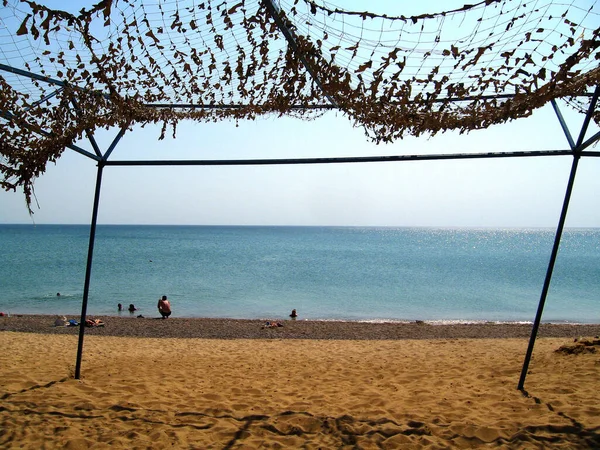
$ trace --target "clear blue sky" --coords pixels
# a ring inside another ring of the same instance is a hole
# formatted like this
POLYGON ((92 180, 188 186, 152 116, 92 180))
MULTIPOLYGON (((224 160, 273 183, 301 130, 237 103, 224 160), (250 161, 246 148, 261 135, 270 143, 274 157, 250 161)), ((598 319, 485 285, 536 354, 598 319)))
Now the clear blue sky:
MULTIPOLYGON (((99 224, 204 224, 414 226, 554 227, 557 223, 572 161, 572 157, 537 157, 532 158, 283 166, 204 167, 108 167, 104 169, 99 224)), ((286 158, 415 154, 424 153, 509 151, 567 148, 566 139, 549 105, 528 118, 464 135, 447 133, 431 138, 408 138, 389 145, 374 145, 340 113, 330 113, 314 121, 280 118, 262 119, 252 122, 209 124, 181 123, 176 139, 158 140, 159 129, 154 127, 137 128, 122 139, 110 159, 207 159, 286 158)), ((0 223, 90 223, 96 172, 95 162, 68 149, 57 164, 50 164, 46 173, 36 183, 36 194, 40 207, 30 219, 21 193, 0 193, 0 223)), ((600 227, 600 159, 584 157, 580 163, 567 223, 571 227, 600 227)), ((575 135, 583 118, 563 107, 575 135)), ((97 135, 101 148, 106 149, 117 131, 97 135)), ((598 131, 593 125, 587 135, 598 131)), ((81 142, 81 146, 90 149, 88 142, 81 142)))
MULTIPOLYGON (((108 167, 104 170, 99 221, 106 224, 220 224, 266 225, 451 226, 494 227, 556 227, 573 158, 567 157, 536 158, 287 166, 201 167, 108 167)), ((236 123, 202 124, 184 122, 179 125, 177 139, 158 140, 160 129, 150 126, 129 132, 114 151, 110 159, 231 159, 323 157, 565 149, 569 146, 549 104, 528 118, 464 135, 445 133, 432 138, 408 138, 389 145, 374 145, 343 114, 331 112, 313 122, 287 118, 272 118, 236 123)), ((95 162, 68 149, 56 164, 49 164, 47 172, 34 184, 40 208, 34 205, 34 217, 28 215, 23 194, 0 191, 0 223, 90 223, 96 172, 95 162)), ((584 157, 580 164, 567 222, 571 227, 600 227, 600 159, 584 157)), ((410 2, 410 11, 405 2, 386 2, 379 12, 414 14, 439 10, 440 2, 410 2)), ((561 105, 576 136, 583 118, 561 105)), ((96 135, 104 151, 117 132, 113 130, 96 135)), ((75 11, 96 2, 69 2, 69 9, 75 11)), ((463 6, 463 1, 444 2, 444 9, 463 6)), ((343 6, 364 9, 360 2, 348 2, 343 6)), ((63 2, 46 1, 50 7, 64 8, 63 2)), ((83 141, 78 144, 91 151, 90 143, 83 141)), ((590 126, 588 137, 599 130, 590 126)))

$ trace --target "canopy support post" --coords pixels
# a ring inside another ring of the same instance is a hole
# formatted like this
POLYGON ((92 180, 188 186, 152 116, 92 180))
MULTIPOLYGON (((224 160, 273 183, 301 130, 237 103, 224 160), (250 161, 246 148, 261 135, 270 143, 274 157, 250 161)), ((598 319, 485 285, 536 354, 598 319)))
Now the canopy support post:
MULTIPOLYGON (((555 101, 551 101, 553 106, 566 137, 573 152, 573 161, 564 199, 560 218, 556 233, 553 247, 535 319, 533 325, 529 342, 518 385, 518 389, 524 392, 524 385, 533 350, 550 284, 562 234, 579 161, 583 148, 587 147, 590 143, 584 141, 587 130, 600 95, 600 85, 597 85, 593 94, 576 143, 574 143, 573 139, 555 101)), ((591 140, 597 139, 598 133, 591 140)))
POLYGON ((552 276, 552 274, 556 259, 567 213, 580 155, 574 155, 572 166, 563 204, 560 218, 555 237, 552 251, 537 310, 535 319, 533 325, 529 342, 518 385, 519 390, 524 391, 524 385, 537 335, 552 276))
POLYGON ((99 162, 98 166, 94 200, 92 215, 90 228, 89 243, 86 270, 82 303, 81 314, 79 328, 79 336, 74 379, 80 379, 81 371, 81 362, 82 358, 85 327, 90 282, 96 229, 98 210, 99 206, 101 185, 104 162, 99 162))

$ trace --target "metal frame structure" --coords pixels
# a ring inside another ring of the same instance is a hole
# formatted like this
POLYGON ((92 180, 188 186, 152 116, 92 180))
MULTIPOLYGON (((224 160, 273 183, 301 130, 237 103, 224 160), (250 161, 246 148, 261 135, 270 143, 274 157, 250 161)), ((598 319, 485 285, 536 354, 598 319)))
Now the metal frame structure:
MULTIPOLYGON (((95 190, 90 229, 89 242, 82 303, 75 375, 76 380, 80 378, 88 299, 92 268, 94 247, 103 171, 107 166, 224 166, 326 164, 424 161, 429 160, 445 160, 561 156, 571 155, 573 159, 568 182, 551 254, 519 382, 518 389, 524 392, 524 384, 542 316, 563 231, 579 161, 583 156, 594 157, 600 156, 600 152, 584 151, 590 146, 600 140, 600 131, 586 140, 586 134, 600 95, 600 86, 597 86, 593 94, 583 94, 591 100, 576 142, 573 137, 556 102, 552 99, 552 105, 568 142, 570 149, 531 151, 491 152, 464 154, 446 154, 351 157, 287 159, 200 160, 132 160, 110 161, 109 158, 126 131, 126 127, 120 130, 106 151, 102 153, 91 131, 86 129, 86 135, 93 149, 92 153, 74 144, 66 147, 97 162, 97 170, 95 190)), ((266 0, 265 4, 289 44, 298 54, 308 72, 318 86, 322 87, 321 83, 309 63, 298 50, 295 36, 286 24, 272 0, 266 0)), ((5 65, 0 63, 0 70, 57 86, 57 90, 37 102, 38 104, 50 99, 64 89, 65 83, 59 80, 5 65)), ((149 108, 194 109, 228 109, 241 108, 248 105, 162 104, 145 104, 149 108)), ((503 94, 490 96, 442 99, 437 101, 461 102, 479 99, 507 99, 515 96, 510 94, 503 94)), ((337 101, 323 90, 329 104, 308 107, 300 105, 293 106, 294 109, 338 109, 337 101)), ((10 122, 15 116, 7 111, 1 111, 0 116, 10 122)), ((36 126, 31 126, 31 131, 48 136, 48 132, 36 126)), ((74 97, 71 101, 75 111, 78 110, 77 101, 74 97)))

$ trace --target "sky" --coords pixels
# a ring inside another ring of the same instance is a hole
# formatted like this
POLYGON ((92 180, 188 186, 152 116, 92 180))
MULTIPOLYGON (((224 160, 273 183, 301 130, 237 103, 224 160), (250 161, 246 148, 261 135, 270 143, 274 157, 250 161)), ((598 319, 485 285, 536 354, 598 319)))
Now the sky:
MULTIPOLYGON (((105 167, 103 175, 98 224, 270 225, 480 227, 557 227, 572 160, 571 156, 502 159, 279 166, 173 167, 105 167)), ((250 121, 204 124, 181 122, 176 137, 159 141, 160 129, 154 126, 136 127, 121 140, 110 159, 228 159, 369 156, 568 149, 567 141, 551 106, 547 105, 528 118, 461 135, 450 131, 433 137, 406 138, 387 145, 373 143, 340 112, 330 112, 312 121, 273 117, 250 121)), ((35 182, 36 204, 32 217, 28 214, 23 193, 0 192, 0 223, 53 224, 88 224, 91 218, 97 168, 94 161, 67 149, 56 164, 50 163, 46 172, 35 182)), ((566 224, 570 227, 600 227, 600 159, 589 157, 580 161, 566 224)), ((574 136, 578 135, 583 117, 560 103, 574 136)), ((104 151, 109 145, 118 130, 100 131, 95 136, 104 151)), ((90 142, 82 141, 77 144, 91 152, 90 142)), ((586 136, 591 136, 599 130, 592 124, 586 136)))
MULTIPOLYGON (((470 160, 277 166, 167 167, 105 167, 103 174, 98 224, 270 225, 484 227, 555 227, 558 222, 572 161, 570 156, 470 160)), ((424 154, 567 149, 568 145, 552 108, 547 105, 531 117, 463 135, 446 133, 433 137, 408 138, 386 145, 373 143, 340 112, 331 112, 313 121, 284 118, 274 118, 213 124, 180 123, 176 139, 159 140, 159 127, 134 128, 120 142, 109 159, 215 159, 294 158, 424 154)), ((97 169, 95 161, 67 149, 56 164, 49 163, 46 173, 35 182, 36 200, 33 216, 29 216, 22 193, 0 192, 0 223, 85 224, 90 222, 97 169)), ((600 227, 600 159, 589 157, 580 161, 566 224, 570 227, 600 227)), ((562 105, 573 135, 578 134, 582 117, 562 105)), ((116 134, 116 129, 95 135, 102 149, 106 149, 116 134)), ((80 146, 91 150, 89 143, 81 141, 80 146)), ((598 131, 592 125, 587 136, 598 131)))

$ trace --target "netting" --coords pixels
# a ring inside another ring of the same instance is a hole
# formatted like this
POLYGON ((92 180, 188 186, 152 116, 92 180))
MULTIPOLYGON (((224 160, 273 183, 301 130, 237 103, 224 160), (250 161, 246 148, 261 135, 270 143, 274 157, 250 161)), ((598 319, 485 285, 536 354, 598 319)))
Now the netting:
MULTIPOLYGON (((153 123, 163 123, 163 133, 183 119, 206 121, 253 119, 262 114, 293 115, 312 118, 326 107, 336 107, 377 142, 389 142, 409 135, 434 134, 448 129, 466 132, 528 115, 553 99, 579 97, 600 82, 600 7, 594 0, 551 1, 487 0, 447 11, 409 16, 344 10, 327 2, 308 0, 104 0, 91 8, 74 14, 50 9, 29 0, 4 0, 0 18, 0 110, 4 119, 0 125, 0 182, 6 190, 22 188, 30 203, 33 180, 43 172, 48 161, 55 161, 67 147, 97 129, 153 123)), ((585 108, 586 100, 570 102, 575 108, 585 108)), ((594 111, 593 119, 600 124, 600 111, 594 111)))

